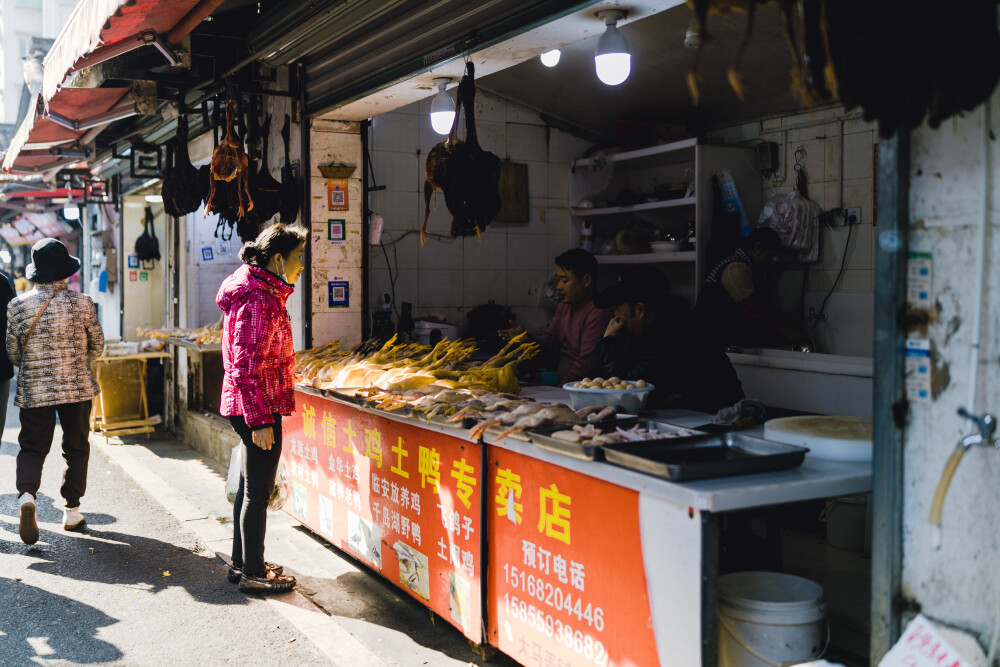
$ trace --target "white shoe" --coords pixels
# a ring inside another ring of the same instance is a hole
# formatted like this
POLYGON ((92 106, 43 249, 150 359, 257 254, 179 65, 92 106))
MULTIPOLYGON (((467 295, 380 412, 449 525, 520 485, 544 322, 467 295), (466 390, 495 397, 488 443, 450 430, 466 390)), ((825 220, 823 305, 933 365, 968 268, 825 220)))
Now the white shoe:
POLYGON ((19 535, 25 544, 34 544, 39 539, 39 531, 36 519, 36 510, 35 499, 33 495, 28 493, 23 493, 19 498, 18 504, 19 508, 19 535))
POLYGON ((62 525, 64 530, 71 531, 81 528, 85 522, 84 517, 80 514, 79 507, 75 507, 73 508, 65 508, 64 512, 62 525))

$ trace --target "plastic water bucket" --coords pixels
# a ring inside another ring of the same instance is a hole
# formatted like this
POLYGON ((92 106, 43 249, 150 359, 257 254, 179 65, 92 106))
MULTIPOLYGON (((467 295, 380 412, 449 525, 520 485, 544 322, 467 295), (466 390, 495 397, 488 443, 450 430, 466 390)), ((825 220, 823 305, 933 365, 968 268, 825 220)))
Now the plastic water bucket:
POLYGON ((759 667, 796 664, 817 659, 825 652, 829 639, 824 592, 821 586, 807 579, 786 574, 769 572, 740 572, 719 577, 719 667, 759 667))

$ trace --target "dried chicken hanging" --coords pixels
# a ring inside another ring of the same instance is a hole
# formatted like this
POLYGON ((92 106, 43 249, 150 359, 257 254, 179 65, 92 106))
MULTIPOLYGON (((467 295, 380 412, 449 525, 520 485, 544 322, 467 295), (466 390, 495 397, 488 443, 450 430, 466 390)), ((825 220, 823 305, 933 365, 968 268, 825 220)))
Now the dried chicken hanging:
POLYGON ((226 106, 227 131, 223 140, 215 150, 211 162, 211 191, 206 206, 206 213, 214 212, 212 204, 218 188, 228 188, 222 183, 234 183, 236 188, 228 187, 232 192, 228 200, 238 202, 238 215, 241 219, 254 205, 249 192, 248 181, 248 158, 240 142, 235 139, 233 132, 234 111, 231 99, 226 106))

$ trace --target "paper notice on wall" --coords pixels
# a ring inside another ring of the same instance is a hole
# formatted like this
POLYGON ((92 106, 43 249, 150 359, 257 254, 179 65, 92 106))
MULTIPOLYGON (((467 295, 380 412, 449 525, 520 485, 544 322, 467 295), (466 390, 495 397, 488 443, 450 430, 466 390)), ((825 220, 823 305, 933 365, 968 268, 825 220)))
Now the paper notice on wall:
POLYGON ((932 305, 931 295, 932 283, 932 255, 927 253, 910 252, 908 262, 907 299, 909 308, 919 310, 930 310, 932 305))
POLYGON ((898 641, 879 663, 879 667, 972 667, 972 663, 964 659, 957 651, 925 616, 919 614, 908 626, 898 641))
POLYGON ((922 338, 909 338, 906 342, 905 373, 905 382, 907 397, 910 402, 925 403, 931 402, 931 355, 930 340, 922 338))

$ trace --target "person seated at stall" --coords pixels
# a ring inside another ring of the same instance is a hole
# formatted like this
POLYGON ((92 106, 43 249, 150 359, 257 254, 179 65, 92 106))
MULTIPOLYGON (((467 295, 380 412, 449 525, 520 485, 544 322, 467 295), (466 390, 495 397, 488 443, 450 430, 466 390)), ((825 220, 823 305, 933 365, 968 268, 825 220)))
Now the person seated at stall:
POLYGON ((657 269, 647 264, 627 268, 620 273, 612 286, 597 295, 594 303, 599 307, 614 308, 614 317, 609 323, 599 345, 604 367, 604 377, 617 377, 623 380, 644 380, 655 387, 647 404, 647 408, 680 407, 711 413, 732 405, 744 397, 741 385, 728 358, 722 349, 705 341, 693 326, 689 308, 683 298, 670 294, 669 283, 657 269))
POLYGON ((749 347, 787 347, 808 343, 808 338, 800 331, 783 323, 772 304, 767 302, 766 268, 775 259, 781 248, 781 239, 773 229, 762 227, 756 229, 744 239, 741 247, 715 265, 708 273, 700 291, 694 313, 701 334, 710 339, 721 349, 735 345, 749 347))
MULTIPOLYGON (((557 378, 561 384, 599 375, 602 371, 602 363, 597 346, 611 317, 610 312, 596 307, 593 302, 598 278, 598 263, 590 252, 580 249, 571 249, 556 257, 558 306, 552 322, 537 341, 549 356, 558 355, 557 378)), ((511 328, 498 331, 501 338, 507 340, 525 331, 524 327, 510 321, 511 328)))

